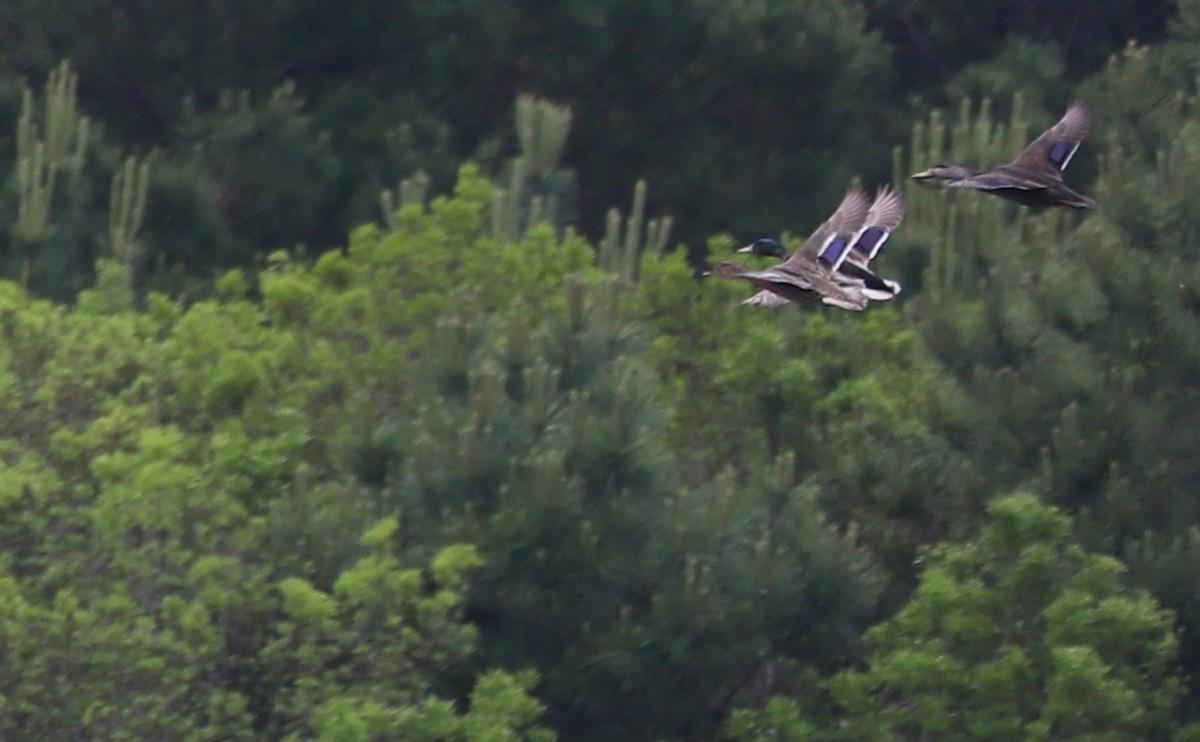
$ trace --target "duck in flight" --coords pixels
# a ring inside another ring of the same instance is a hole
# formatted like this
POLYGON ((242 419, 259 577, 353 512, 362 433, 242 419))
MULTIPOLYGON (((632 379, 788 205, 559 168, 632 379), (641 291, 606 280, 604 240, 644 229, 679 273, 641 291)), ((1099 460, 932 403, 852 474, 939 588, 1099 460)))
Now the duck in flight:
MULTIPOLYGON (((842 289, 851 293, 861 293, 871 300, 880 301, 890 300, 900 293, 901 287, 898 282, 881 278, 870 269, 869 263, 877 256, 883 245, 905 217, 905 205, 899 194, 889 188, 883 188, 878 193, 858 231, 848 241, 832 240, 818 258, 832 269, 834 279, 842 289)), ((738 252, 786 259, 790 255, 778 241, 768 238, 763 238, 746 247, 741 248, 738 252)), ((763 291, 741 303, 773 306, 787 302, 769 291, 763 291)))
POLYGON ((1037 138, 1011 162, 988 171, 978 172, 959 164, 941 163, 911 176, 917 183, 955 188, 969 188, 993 194, 1025 206, 1038 207, 1069 207, 1079 209, 1091 209, 1097 204, 1093 199, 1074 190, 1064 182, 1062 175, 1089 130, 1090 116, 1087 106, 1081 101, 1074 101, 1060 120, 1037 138))
POLYGON ((740 303, 764 306, 779 306, 789 302, 806 303, 822 303, 853 311, 864 310, 870 300, 889 300, 901 291, 898 282, 882 279, 870 270, 869 264, 905 215, 905 207, 900 195, 888 187, 881 188, 873 204, 859 186, 849 189, 835 212, 790 256, 776 240, 762 239, 737 251, 783 258, 783 262, 765 270, 753 270, 734 262, 724 262, 705 275, 747 280, 760 291, 740 303))

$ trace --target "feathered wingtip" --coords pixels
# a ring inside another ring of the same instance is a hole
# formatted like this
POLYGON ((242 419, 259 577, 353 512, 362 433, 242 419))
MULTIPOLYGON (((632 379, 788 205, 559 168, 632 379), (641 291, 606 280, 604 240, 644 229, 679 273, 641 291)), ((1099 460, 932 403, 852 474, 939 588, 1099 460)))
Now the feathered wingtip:
POLYGON ((886 184, 879 189, 862 228, 854 237, 851 250, 853 260, 865 266, 875 258, 893 231, 899 227, 906 214, 906 205, 901 194, 886 184))

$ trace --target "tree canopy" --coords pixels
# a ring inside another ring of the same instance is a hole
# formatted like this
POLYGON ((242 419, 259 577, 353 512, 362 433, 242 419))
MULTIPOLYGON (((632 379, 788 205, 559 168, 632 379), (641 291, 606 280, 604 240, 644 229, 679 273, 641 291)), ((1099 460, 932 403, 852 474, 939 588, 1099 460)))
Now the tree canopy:
POLYGON ((1200 509, 1196 508, 1200 275, 1192 248, 1200 234, 1200 119, 1195 86, 1200 4, 988 2, 964 16, 958 4, 681 0, 536 3, 162 3, 18 2, 0 12, 0 214, 0 618, 0 736, 13 739, 528 740, 1199 739, 1194 701, 1200 694, 1200 509), (854 178, 899 189, 908 215, 873 267, 904 285, 898 299, 857 314, 821 307, 737 307, 747 287, 699 276, 749 239, 770 235, 795 248, 854 178), (946 159, 984 167, 1008 161, 1076 98, 1088 101, 1093 128, 1066 176, 1099 203, 1087 214, 1026 210, 978 192, 922 190, 907 175, 946 159))

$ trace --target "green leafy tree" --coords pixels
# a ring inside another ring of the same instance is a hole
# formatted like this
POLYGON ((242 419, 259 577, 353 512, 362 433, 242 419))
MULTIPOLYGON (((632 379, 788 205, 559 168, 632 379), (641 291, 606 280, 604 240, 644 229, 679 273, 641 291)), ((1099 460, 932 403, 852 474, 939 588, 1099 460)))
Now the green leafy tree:
MULTIPOLYGON (((366 248, 304 270, 280 257, 263 279, 264 305, 249 301, 245 279, 229 273, 217 285, 219 297, 184 308, 153 293, 136 311, 117 262, 100 264, 100 281, 68 309, 33 299, 12 283, 0 283, 3 342, 0 364, 8 413, 0 438, 5 542, 0 559, 6 596, 0 652, 19 666, 2 683, 5 734, 18 737, 329 738, 395 739, 400 736, 476 740, 501 731, 516 739, 549 739, 539 724, 542 706, 530 694, 537 676, 489 671, 477 665, 477 630, 462 617, 477 551, 443 538, 399 542, 394 507, 355 479, 357 414, 374 402, 370 395, 337 405, 349 393, 342 358, 357 357, 366 393, 398 393, 415 379, 393 373, 432 340, 429 331, 389 345, 392 331, 437 314, 419 300, 363 323, 358 304, 340 295, 353 287, 360 301, 397 288, 369 265, 366 248), (362 340, 353 328, 370 327, 376 351, 355 356, 346 349, 362 340), (348 286, 351 265, 363 285, 348 286)), ((443 199, 427 214, 407 216, 405 248, 414 251, 432 234, 479 237, 489 199, 486 184, 466 172, 460 199, 443 199)), ((395 255, 375 252, 381 266, 395 255)), ((484 272, 485 261, 465 263, 484 272)))
MULTIPOLYGON (((854 648, 859 631, 873 611, 878 578, 864 550, 824 522, 811 493, 798 488, 786 456, 754 478, 731 474, 684 486, 659 434, 662 398, 643 356, 647 329, 639 322, 642 284, 631 284, 624 260, 599 259, 624 277, 595 269, 593 248, 576 236, 559 237, 548 224, 536 225, 515 240, 489 230, 493 188, 471 168, 463 169, 453 197, 402 207, 388 232, 369 227, 356 232, 345 254, 327 253, 310 268, 281 257, 262 277, 263 309, 274 325, 302 335, 313 352, 308 381, 296 381, 313 392, 306 415, 328 446, 316 476, 355 467, 361 503, 403 513, 400 531, 414 558, 424 559, 441 543, 476 543, 485 561, 471 593, 467 614, 480 625, 487 664, 535 667, 544 679, 538 689, 564 733, 595 738, 618 734, 647 738, 707 733, 746 695, 760 669, 784 657, 831 667, 854 648), (661 710, 655 716, 630 712, 648 698, 661 710), (715 508, 724 514, 715 522, 699 516, 715 508)), ((345 494, 346 488, 308 482, 300 499, 308 504, 345 494)), ((306 518, 281 510, 275 525, 282 538, 304 528, 306 518)), ((306 542, 299 547, 315 563, 336 563, 336 551, 306 542)), ((196 381, 215 379, 198 353, 196 381)))
POLYGON ((826 730, 803 721, 799 706, 780 700, 764 711, 739 713, 728 729, 734 739, 925 739, 931 737, 983 739, 1164 739, 1173 728, 1172 711, 1182 686, 1173 668, 1177 647, 1170 615, 1143 592, 1125 588, 1120 561, 1084 550, 1072 541, 1070 518, 1022 493, 997 499, 989 505, 989 523, 972 543, 939 545, 925 556, 920 584, 909 601, 896 615, 867 632, 867 668, 835 674, 826 687, 838 711, 814 717, 826 730))
POLYGON ((465 661, 474 647, 475 629, 461 619, 466 572, 482 564, 473 548, 457 544, 438 551, 429 566, 430 578, 417 569, 403 569, 389 548, 399 524, 393 519, 384 519, 365 532, 363 541, 370 551, 339 576, 328 594, 301 578, 286 578, 278 583, 285 618, 277 624, 276 633, 262 650, 266 684, 281 689, 264 730, 272 739, 379 739, 412 738, 477 740, 485 724, 489 735, 502 734, 508 739, 538 742, 555 738, 553 734, 536 726, 543 707, 526 694, 536 677, 531 674, 509 675, 498 672, 480 676, 465 714, 456 713, 452 704, 429 693, 446 666, 465 661))

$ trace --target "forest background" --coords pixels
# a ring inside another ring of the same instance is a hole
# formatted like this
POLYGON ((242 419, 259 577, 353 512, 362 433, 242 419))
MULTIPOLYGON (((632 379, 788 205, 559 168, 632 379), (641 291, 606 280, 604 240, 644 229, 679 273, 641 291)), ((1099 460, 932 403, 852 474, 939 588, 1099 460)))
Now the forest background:
POLYGON ((599 0, 552 2, 14 0, 0 9, 0 248, 0 730, 5 739, 585 740, 1200 739, 1200 266, 1193 251, 1200 240, 1200 2, 777 0, 599 0), (876 265, 905 292, 865 313, 734 307, 747 287, 701 280, 697 269, 754 237, 804 235, 829 213, 852 178, 901 188, 910 213, 876 265), (1067 177, 1100 202, 1089 214, 1025 211, 978 194, 914 189, 905 175, 943 159, 988 166, 1008 160, 1078 97, 1090 103, 1094 124, 1067 177))

